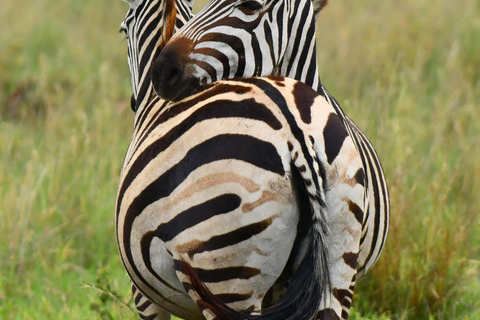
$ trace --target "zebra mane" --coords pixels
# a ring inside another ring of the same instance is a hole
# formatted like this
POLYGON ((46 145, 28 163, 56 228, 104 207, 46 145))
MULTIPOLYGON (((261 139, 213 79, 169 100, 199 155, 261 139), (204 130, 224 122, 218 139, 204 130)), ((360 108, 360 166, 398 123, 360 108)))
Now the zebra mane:
POLYGON ((315 20, 318 20, 319 15, 323 8, 328 4, 329 0, 312 0, 314 11, 315 20))

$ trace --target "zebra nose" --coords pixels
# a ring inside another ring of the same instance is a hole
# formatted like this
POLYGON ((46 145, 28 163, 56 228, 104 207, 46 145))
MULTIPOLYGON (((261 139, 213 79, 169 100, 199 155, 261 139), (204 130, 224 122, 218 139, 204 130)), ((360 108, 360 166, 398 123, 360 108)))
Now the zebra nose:
POLYGON ((183 69, 177 57, 169 52, 162 52, 155 62, 153 64, 151 68, 151 78, 154 89, 158 96, 166 100, 174 100, 180 94, 182 87, 180 84, 182 79, 183 69))

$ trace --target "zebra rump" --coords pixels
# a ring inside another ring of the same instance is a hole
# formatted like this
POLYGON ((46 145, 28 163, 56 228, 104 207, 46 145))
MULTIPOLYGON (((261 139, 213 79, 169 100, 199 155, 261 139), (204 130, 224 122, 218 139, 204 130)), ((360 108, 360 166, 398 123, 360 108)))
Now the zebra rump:
POLYGON ((317 265, 315 254, 319 251, 314 248, 319 245, 315 243, 317 239, 310 235, 310 239, 314 240, 308 250, 307 254, 291 280, 287 291, 275 305, 269 308, 262 310, 262 315, 254 315, 251 313, 240 312, 229 307, 220 299, 212 293, 198 277, 193 269, 186 261, 182 260, 183 271, 188 277, 191 282, 193 288, 200 298, 197 302, 200 308, 207 309, 212 312, 217 320, 252 320, 256 319, 269 320, 276 320, 280 319, 291 320, 310 320, 316 315, 323 297, 322 292, 319 288, 325 288, 329 286, 329 280, 330 276, 326 262, 326 254, 321 255, 322 266, 317 265), (312 273, 315 275, 313 279, 311 277, 312 273))
POLYGON ((352 142, 335 111, 326 100, 305 84, 280 77, 240 79, 216 82, 194 96, 177 103, 150 105, 136 123, 136 130, 126 157, 117 199, 117 235, 120 252, 125 266, 135 286, 144 297, 171 313, 185 319, 199 319, 202 315, 208 319, 262 319, 307 320, 332 314, 340 317, 343 301, 352 295, 340 286, 339 279, 350 279, 354 274, 355 258, 358 254, 358 244, 346 254, 337 247, 359 243, 364 190, 358 179, 362 174, 361 162, 352 142), (340 267, 332 268, 333 262, 340 267))

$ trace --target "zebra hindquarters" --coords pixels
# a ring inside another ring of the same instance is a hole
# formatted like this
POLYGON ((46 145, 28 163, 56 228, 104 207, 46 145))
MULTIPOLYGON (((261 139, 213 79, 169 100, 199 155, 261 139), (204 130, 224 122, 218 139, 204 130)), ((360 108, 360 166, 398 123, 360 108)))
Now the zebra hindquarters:
POLYGON ((179 103, 153 106, 136 123, 137 128, 124 164, 117 204, 117 236, 122 259, 134 284, 150 300, 171 313, 186 319, 213 319, 212 310, 199 299, 183 266, 189 265, 200 282, 232 312, 240 312, 242 319, 257 317, 256 313, 244 312, 262 310, 262 302, 272 285, 288 284, 285 294, 265 305, 275 304, 265 315, 264 319, 310 320, 316 312, 321 320, 334 314, 338 317, 347 316, 354 288, 362 217, 364 209, 364 184, 360 157, 334 109, 321 96, 304 84, 283 78, 257 79, 222 81, 179 103))
POLYGON ((201 313, 195 305, 196 296, 182 270, 182 259, 191 265, 200 279, 220 299, 236 310, 260 310, 263 297, 281 274, 289 258, 296 235, 299 213, 297 201, 290 174, 290 156, 285 138, 284 122, 279 111, 268 105, 268 98, 259 96, 260 92, 250 93, 250 83, 240 87, 233 84, 216 86, 190 99, 167 107, 153 106, 145 117, 137 122, 138 127, 126 159, 119 193, 117 225, 120 251, 127 270, 136 286, 152 301, 173 314, 186 319, 199 319, 201 313), (209 99, 213 91, 215 99, 209 99))
MULTIPOLYGON (((178 277, 194 300, 198 301, 198 297, 191 287, 190 281, 184 272, 182 260, 190 265, 201 282, 205 284, 215 296, 235 310, 260 310, 264 296, 283 271, 289 257, 297 231, 298 211, 295 196, 292 191, 291 182, 287 175, 281 176, 244 162, 229 159, 218 163, 213 163, 192 174, 185 183, 185 190, 192 193, 188 200, 189 203, 200 203, 194 207, 201 209, 194 214, 208 216, 209 218, 184 231, 169 243, 174 259, 178 277)), ((238 148, 242 146, 232 145, 228 147, 238 148)), ((211 316, 205 311, 205 317, 211 316)))

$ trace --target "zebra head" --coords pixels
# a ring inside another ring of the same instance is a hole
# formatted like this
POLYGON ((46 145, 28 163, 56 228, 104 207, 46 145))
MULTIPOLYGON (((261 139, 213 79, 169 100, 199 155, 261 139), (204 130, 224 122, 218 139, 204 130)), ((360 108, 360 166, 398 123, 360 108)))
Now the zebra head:
POLYGON ((133 90, 131 101, 131 107, 135 111, 141 106, 146 104, 152 90, 151 86, 150 69, 152 61, 157 57, 167 41, 172 37, 173 33, 186 23, 192 16, 192 12, 193 0, 126 0, 130 7, 124 20, 121 24, 120 31, 125 33, 128 41, 128 63, 130 71, 133 90))
POLYGON ((258 76, 281 75, 300 80, 314 87, 319 84, 315 50, 315 20, 329 0, 211 0, 208 4, 176 34, 171 39, 152 66, 152 81, 157 94, 164 99, 177 101, 194 92, 200 86, 221 79, 258 76))

